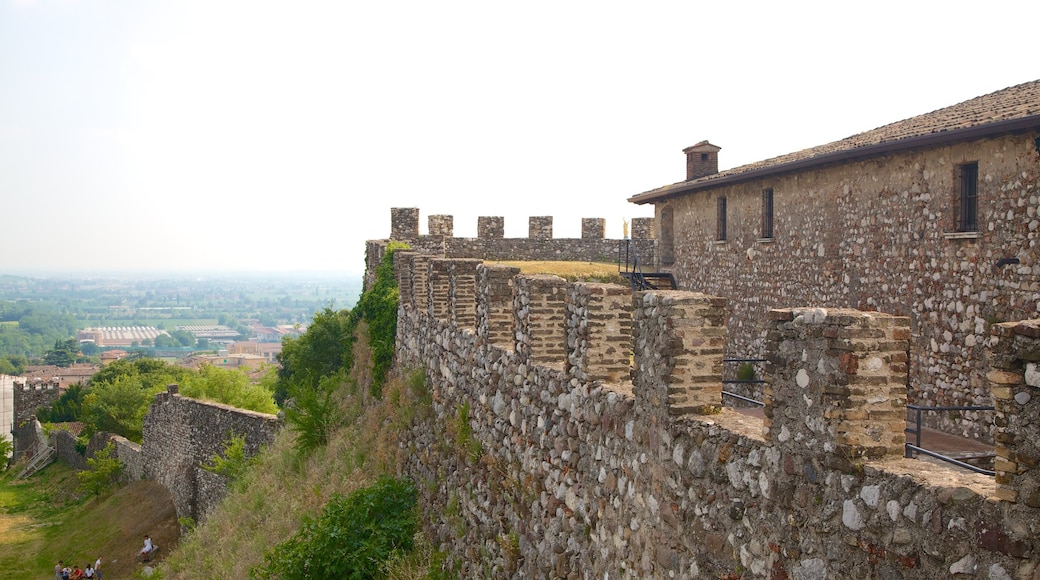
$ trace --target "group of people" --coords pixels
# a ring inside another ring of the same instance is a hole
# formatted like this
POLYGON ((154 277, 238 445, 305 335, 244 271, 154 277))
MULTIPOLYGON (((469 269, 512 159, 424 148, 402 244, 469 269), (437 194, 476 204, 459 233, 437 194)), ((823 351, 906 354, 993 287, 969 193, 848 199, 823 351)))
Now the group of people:
POLYGON ((55 567, 55 580, 73 580, 94 579, 101 580, 102 576, 101 569, 101 560, 100 555, 93 564, 88 563, 85 568, 81 568, 77 565, 70 567, 64 564, 64 562, 59 560, 55 567))
MULTIPOLYGON (((77 565, 70 567, 65 565, 64 561, 59 560, 55 567, 55 580, 83 580, 87 579, 96 580, 102 580, 102 574, 101 569, 102 561, 100 555, 93 564, 88 563, 84 569, 77 565)), ((144 544, 138 554, 138 560, 145 562, 150 561, 157 548, 153 543, 149 535, 144 535, 144 544)))

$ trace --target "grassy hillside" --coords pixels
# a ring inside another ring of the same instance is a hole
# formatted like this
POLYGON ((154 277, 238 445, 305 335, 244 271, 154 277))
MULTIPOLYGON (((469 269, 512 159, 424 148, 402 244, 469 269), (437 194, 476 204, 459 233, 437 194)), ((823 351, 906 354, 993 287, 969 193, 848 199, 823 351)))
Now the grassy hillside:
MULTIPOLYGON (((257 463, 232 488, 228 496, 206 521, 187 535, 177 550, 170 554, 160 569, 163 578, 247 578, 251 569, 263 562, 265 552, 291 536, 307 518, 316 518, 334 495, 344 495, 375 482, 382 474, 397 475, 403 459, 398 437, 416 415, 426 412, 430 402, 420 375, 408 381, 393 377, 384 388, 382 399, 374 399, 368 394, 371 377, 371 356, 366 335, 355 343, 355 362, 351 381, 341 385, 335 394, 342 419, 330 438, 328 445, 301 459, 293 447, 293 432, 284 429, 272 445, 262 453, 257 463)), ((390 578, 429 578, 430 561, 434 559, 428 543, 420 537, 415 552, 391 565, 390 578)))
POLYGON ((27 480, 15 480, 16 470, 12 469, 0 477, 0 570, 4 579, 33 579, 53 577, 54 566, 59 559, 83 567, 100 555, 107 578, 134 578, 143 568, 134 557, 142 542, 144 534, 150 534, 157 545, 164 549, 177 543, 179 532, 175 511, 168 492, 155 482, 142 481, 122 487, 98 498, 80 492, 74 470, 60 463, 54 463, 27 480))

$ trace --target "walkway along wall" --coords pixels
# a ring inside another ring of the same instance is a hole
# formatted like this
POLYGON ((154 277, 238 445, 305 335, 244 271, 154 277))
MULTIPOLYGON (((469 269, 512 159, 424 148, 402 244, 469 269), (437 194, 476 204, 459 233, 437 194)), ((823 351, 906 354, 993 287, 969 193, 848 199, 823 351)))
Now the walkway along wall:
MULTIPOLYGON (((909 319, 852 310, 790 309, 771 311, 766 342, 770 378, 765 421, 721 407, 721 369, 727 307, 721 298, 686 292, 628 293, 611 286, 527 278, 499 267, 476 266, 475 329, 463 328, 439 310, 402 300, 398 326, 399 365, 424 369, 433 395, 434 419, 414 426, 408 470, 424 492, 429 531, 466 577, 650 578, 935 578, 966 577, 1040 579, 1040 513, 1037 499, 1036 417, 1040 323, 999 330, 992 343, 1004 369, 990 377, 1000 408, 998 480, 902 457, 909 319), (537 360, 536 344, 562 344, 559 358, 537 360), (564 322, 560 326, 536 320, 544 315, 564 322), (631 351, 634 372, 625 373, 631 351)), ((422 260, 397 259, 398 279, 414 286, 422 260)), ((437 292, 447 292, 464 272, 441 266, 449 280, 437 292)))

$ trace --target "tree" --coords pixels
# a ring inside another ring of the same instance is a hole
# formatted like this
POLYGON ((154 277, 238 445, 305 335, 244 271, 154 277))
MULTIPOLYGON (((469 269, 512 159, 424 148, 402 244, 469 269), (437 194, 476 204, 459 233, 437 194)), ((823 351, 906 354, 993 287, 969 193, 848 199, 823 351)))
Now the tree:
POLYGON ((79 421, 82 415, 83 401, 87 393, 80 383, 76 383, 68 388, 50 407, 43 407, 36 413, 41 422, 52 423, 79 421))
POLYGON ((95 431, 105 431, 120 435, 136 442, 141 442, 143 418, 147 411, 147 406, 156 393, 142 388, 141 384, 132 377, 121 377, 110 383, 94 384, 91 391, 84 399, 84 415, 95 431))
POLYGON ((79 343, 74 337, 63 341, 59 340, 55 341, 54 348, 46 352, 44 356, 44 363, 51 365, 55 365, 61 367, 68 367, 74 364, 79 355, 79 343))
POLYGON ((154 344, 156 348, 170 348, 174 347, 179 346, 179 343, 171 336, 164 334, 158 334, 154 340, 154 344))
POLYGON ((106 490, 116 483, 122 466, 118 458, 112 456, 115 450, 114 443, 110 440, 105 447, 97 452, 93 458, 86 459, 88 470, 81 471, 76 474, 82 488, 98 497, 106 490))
POLYGON ((15 376, 20 375, 24 372, 25 366, 29 363, 25 356, 19 355, 9 355, 5 357, 0 357, 0 375, 11 375, 15 376))
POLYGON ((175 330, 169 331, 169 335, 178 342, 181 346, 190 347, 194 347, 196 343, 195 336, 190 332, 183 330, 175 330))
POLYGON ((10 457, 13 451, 13 442, 7 438, 6 435, 0 434, 0 471, 6 470, 9 464, 10 457))
POLYGON ((272 414, 278 410, 270 390, 261 385, 252 384, 246 374, 236 369, 226 369, 210 365, 203 365, 197 373, 187 378, 181 386, 180 393, 190 397, 214 401, 245 409, 272 414))

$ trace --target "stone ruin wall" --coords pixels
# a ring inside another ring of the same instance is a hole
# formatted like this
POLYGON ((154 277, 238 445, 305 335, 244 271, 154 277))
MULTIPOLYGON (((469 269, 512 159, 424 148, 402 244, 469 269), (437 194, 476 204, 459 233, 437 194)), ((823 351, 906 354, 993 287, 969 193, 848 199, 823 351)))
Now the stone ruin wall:
MULTIPOLYGON (((608 262, 615 263, 618 259, 619 240, 604 239, 606 221, 602 218, 582 218, 581 238, 553 238, 553 218, 549 216, 529 217, 529 236, 525 238, 504 238, 504 218, 500 216, 478 216, 478 238, 458 238, 453 236, 453 218, 449 215, 429 215, 427 235, 419 235, 420 214, 418 208, 391 208, 391 239, 407 243, 413 251, 425 255, 454 258, 467 258, 502 261, 530 261, 534 260, 608 262)), ((643 264, 653 265, 655 257, 653 218, 633 218, 630 223, 631 239, 643 264)), ((385 251, 388 240, 369 240, 366 245, 366 289, 375 281, 373 277, 385 251)))
MULTIPOLYGON (((180 396, 176 385, 170 385, 167 391, 156 396, 143 421, 143 442, 140 449, 141 477, 157 481, 170 491, 179 517, 201 522, 206 515, 224 496, 226 483, 221 477, 200 467, 222 452, 232 436, 240 435, 245 437, 245 448, 247 455, 253 455, 263 446, 272 442, 281 424, 281 420, 274 416, 180 396)), ((120 457, 124 448, 131 451, 127 446, 121 446, 120 457)))
MULTIPOLYGON (((277 417, 220 404, 183 397, 177 393, 176 385, 171 385, 166 392, 157 395, 144 419, 143 428, 143 444, 139 445, 123 437, 103 432, 95 433, 82 454, 77 448, 77 438, 68 431, 60 430, 53 433, 48 442, 55 450, 59 460, 78 470, 87 469, 87 461, 111 441, 114 445, 114 454, 123 466, 121 480, 129 482, 145 479, 157 480, 171 492, 179 517, 191 517, 198 523, 225 496, 227 483, 223 477, 200 467, 223 451, 231 435, 245 435, 247 455, 255 454, 260 447, 271 442, 282 423, 277 417)), ((34 415, 39 408, 52 404, 61 395, 56 383, 38 382, 15 385, 15 409, 21 424, 16 430, 15 444, 23 452, 42 440, 42 430, 34 415)))
MULTIPOLYGON (((726 186, 677 198, 667 203, 673 214, 674 270, 682 288, 727 297, 731 309, 728 356, 762 356, 770 309, 806 305, 874 310, 912 317, 910 401, 921 406, 975 406, 992 404, 983 366, 979 365, 991 323, 1036 318, 1040 307, 1040 215, 1040 166, 1034 133, 968 142, 925 150, 911 151, 726 186), (978 160, 978 238, 957 236, 952 214, 956 203, 956 165, 978 160), (761 193, 766 188, 774 189, 774 239, 761 240, 761 193), (727 241, 716 242, 716 202, 719 195, 727 198, 727 241), (1020 264, 996 265, 1001 258, 1019 258, 1020 264)), ((989 412, 926 414, 929 423, 946 431, 991 440, 989 412)), ((658 204, 658 219, 666 205, 658 204)))
POLYGON ((31 380, 13 383, 13 426, 12 433, 14 447, 11 462, 15 461, 32 448, 38 442, 36 414, 39 409, 50 406, 60 398, 61 392, 57 381, 44 381, 40 379, 31 380))
MULTIPOLYGON (((416 425, 406 444, 411 452, 407 470, 422 491, 429 532, 465 577, 648 578, 769 578, 773 579, 982 577, 1034 580, 1040 576, 1040 508, 1036 422, 1040 393, 1040 321, 1003 326, 989 339, 995 362, 989 381, 997 402, 997 479, 902 457, 908 342, 911 332, 909 318, 850 310, 813 308, 772 310, 764 346, 770 378, 765 420, 721 407, 721 369, 730 304, 721 298, 682 291, 634 293, 604 285, 532 280, 504 267, 479 265, 473 273, 441 267, 450 277, 475 276, 476 329, 460 328, 448 307, 440 317, 405 300, 399 309, 398 360, 402 367, 423 368, 432 392, 434 419, 416 425), (523 309, 535 303, 562 309, 563 327, 522 326, 523 309), (563 345, 564 355, 554 363, 532 361, 538 341, 563 345), (562 337, 527 337, 528 332, 563 333, 562 337), (628 364, 630 347, 636 373, 618 372, 628 364), (557 293, 562 301, 527 293, 557 293)), ((398 259, 398 279, 409 283, 417 263, 412 255, 398 259)))

